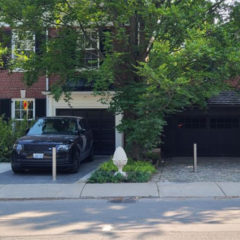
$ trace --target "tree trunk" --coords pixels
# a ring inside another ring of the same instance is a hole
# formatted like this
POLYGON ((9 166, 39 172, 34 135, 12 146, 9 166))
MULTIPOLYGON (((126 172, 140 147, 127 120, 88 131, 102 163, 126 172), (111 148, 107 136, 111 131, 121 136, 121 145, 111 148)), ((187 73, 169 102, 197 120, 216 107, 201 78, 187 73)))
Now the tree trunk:
POLYGON ((129 155, 133 160, 138 161, 143 160, 144 154, 144 150, 141 145, 135 142, 132 144, 131 145, 131 151, 129 151, 129 155))

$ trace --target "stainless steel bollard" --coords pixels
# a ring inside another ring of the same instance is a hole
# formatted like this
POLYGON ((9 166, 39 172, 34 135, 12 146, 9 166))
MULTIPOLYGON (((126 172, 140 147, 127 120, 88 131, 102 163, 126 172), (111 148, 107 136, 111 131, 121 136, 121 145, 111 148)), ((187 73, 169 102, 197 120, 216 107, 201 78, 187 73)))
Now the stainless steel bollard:
POLYGON ((196 172, 197 172, 197 145, 198 144, 194 143, 193 148, 194 156, 194 160, 193 171, 196 172))
POLYGON ((55 181, 56 181, 56 173, 57 175, 56 166, 57 168, 56 163, 56 147, 53 147, 52 150, 52 180, 55 181))

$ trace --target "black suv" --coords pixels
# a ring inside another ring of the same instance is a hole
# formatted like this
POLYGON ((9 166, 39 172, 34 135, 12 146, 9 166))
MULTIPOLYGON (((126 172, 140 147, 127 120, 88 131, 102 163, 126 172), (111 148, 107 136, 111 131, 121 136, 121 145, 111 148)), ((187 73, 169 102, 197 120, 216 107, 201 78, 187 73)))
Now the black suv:
POLYGON ((26 169, 30 169, 51 168, 52 164, 52 147, 56 147, 57 155, 57 168, 63 170, 74 172, 77 172, 81 161, 85 159, 91 160, 93 157, 93 138, 91 129, 88 126, 87 121, 81 117, 46 117, 38 119, 36 123, 28 130, 26 135, 17 140, 13 147, 11 166, 14 173, 19 173, 26 169))

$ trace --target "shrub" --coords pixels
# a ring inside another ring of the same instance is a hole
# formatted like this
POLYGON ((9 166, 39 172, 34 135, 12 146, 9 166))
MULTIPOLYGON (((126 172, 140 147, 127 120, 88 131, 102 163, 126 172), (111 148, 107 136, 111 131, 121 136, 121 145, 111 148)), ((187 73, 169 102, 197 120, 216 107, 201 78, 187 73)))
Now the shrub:
POLYGON ((122 174, 117 174, 115 175, 116 170, 117 172, 117 167, 114 165, 112 160, 105 162, 100 165, 99 169, 94 172, 88 181, 90 183, 110 183, 131 182, 147 182, 150 178, 152 174, 156 171, 155 167, 149 162, 141 161, 134 161, 130 159, 129 158, 127 165, 122 169, 127 172, 127 176, 126 178, 121 175, 122 174))
POLYGON ((1 116, 0 118, 0 161, 5 161, 9 158, 12 148, 13 142, 14 144, 15 138, 12 130, 12 126, 11 122, 9 122, 5 121, 1 116))
POLYGON ((22 121, 18 121, 10 120, 9 121, 5 120, 3 116, 1 117, 0 118, 0 161, 9 161, 10 156, 12 151, 13 144, 15 143, 16 139, 24 135, 26 131, 33 123, 26 120, 22 121))
POLYGON ((124 179, 124 177, 122 175, 118 174, 114 176, 114 172, 106 171, 105 171, 98 169, 98 170, 94 172, 88 181, 90 183, 118 183, 123 181, 124 179))
MULTIPOLYGON (((124 166, 123 171, 130 172, 148 172, 152 174, 153 173, 157 170, 155 168, 150 162, 144 161, 133 161, 132 159, 128 159, 127 165, 124 166)), ((116 171, 118 170, 116 166, 114 165, 112 160, 108 160, 110 161, 104 162, 104 163, 100 165, 100 169, 104 171, 116 171)))
POLYGON ((150 178, 151 177, 151 173, 147 172, 128 172, 127 176, 126 178, 121 175, 122 174, 116 174, 115 176, 115 172, 108 171, 104 171, 99 169, 98 170, 94 172, 88 181, 90 183, 111 183, 130 182, 147 182, 150 178))

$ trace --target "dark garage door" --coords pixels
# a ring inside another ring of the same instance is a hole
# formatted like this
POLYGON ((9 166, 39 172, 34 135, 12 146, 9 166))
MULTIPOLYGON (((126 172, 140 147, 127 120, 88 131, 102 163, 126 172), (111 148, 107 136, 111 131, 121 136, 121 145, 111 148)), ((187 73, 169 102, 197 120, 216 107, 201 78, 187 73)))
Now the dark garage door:
POLYGON ((89 124, 93 131, 94 139, 94 148, 95 154, 105 155, 106 154, 113 154, 115 147, 115 118, 113 114, 109 112, 105 109, 57 109, 56 111, 56 115, 59 116, 63 115, 64 116, 80 116, 84 117, 88 120, 89 124))
POLYGON ((167 156, 193 156, 193 143, 197 143, 198 147, 198 156, 240 156, 240 117, 236 115, 228 116, 226 113, 225 115, 205 116, 179 116, 169 120, 169 124, 166 129, 165 134, 165 142, 163 146, 163 150, 167 156))

